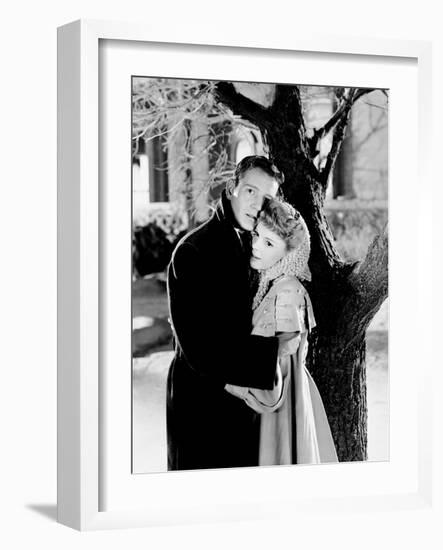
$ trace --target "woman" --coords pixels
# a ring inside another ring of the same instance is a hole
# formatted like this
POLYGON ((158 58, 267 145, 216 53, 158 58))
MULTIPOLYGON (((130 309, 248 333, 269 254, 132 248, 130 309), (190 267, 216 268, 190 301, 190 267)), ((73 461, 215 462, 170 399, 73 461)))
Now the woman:
POLYGON ((250 262, 251 267, 259 272, 259 286, 253 302, 253 334, 264 336, 279 336, 278 368, 274 388, 268 391, 229 385, 224 386, 227 391, 245 401, 248 406, 261 413, 259 465, 337 462, 337 455, 322 400, 314 381, 306 368, 307 338, 315 323, 310 299, 299 279, 310 280, 308 261, 310 250, 310 238, 305 222, 299 213, 289 204, 277 199, 270 199, 265 201, 253 234, 252 256, 250 262))

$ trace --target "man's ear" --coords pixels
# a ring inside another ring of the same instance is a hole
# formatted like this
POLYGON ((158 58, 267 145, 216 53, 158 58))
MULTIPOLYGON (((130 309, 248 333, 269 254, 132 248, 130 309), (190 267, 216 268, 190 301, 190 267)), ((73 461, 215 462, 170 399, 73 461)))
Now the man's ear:
POLYGON ((226 195, 229 200, 233 195, 235 187, 235 183, 233 179, 231 179, 227 182, 226 186, 225 191, 226 189, 226 195))

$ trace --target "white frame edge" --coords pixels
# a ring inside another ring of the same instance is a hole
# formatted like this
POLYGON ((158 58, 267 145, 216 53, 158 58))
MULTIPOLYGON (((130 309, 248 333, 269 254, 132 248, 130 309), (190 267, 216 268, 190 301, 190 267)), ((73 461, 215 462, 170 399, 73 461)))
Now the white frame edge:
MULTIPOLYGON (((157 42, 190 43, 186 29, 162 31, 141 24, 82 20, 58 28, 58 316, 57 455, 58 463, 57 478, 58 522, 79 530, 145 526, 168 524, 167 518, 149 516, 143 510, 111 512, 99 511, 99 435, 99 373, 100 369, 99 358, 99 188, 98 51, 100 39, 157 42)), ((431 181, 429 151, 431 119, 431 43, 419 41, 404 41, 307 35, 288 40, 284 38, 260 40, 259 44, 238 37, 214 36, 191 41, 198 45, 260 48, 415 58, 418 62, 419 78, 419 185, 428 186, 431 181)), ((363 497, 334 503, 335 509, 355 511, 357 504, 362 511, 414 508, 430 505, 432 496, 432 458, 431 454, 432 404, 426 389, 431 383, 423 379, 420 395, 419 442, 419 487, 417 493, 405 496, 393 495, 388 498, 363 497)), ((187 523, 216 518, 194 518, 185 513, 183 521, 187 523)), ((318 501, 306 505, 306 512, 320 510, 318 501)))
POLYGON ((80 344, 80 282, 79 278, 80 254, 79 232, 80 228, 80 207, 79 203, 80 191, 80 96, 78 87, 80 83, 80 25, 72 24, 58 31, 58 79, 57 128, 58 132, 57 151, 57 174, 58 186, 57 209, 58 230, 57 253, 57 311, 58 323, 57 346, 57 497, 58 521, 75 528, 80 529, 79 512, 81 507, 80 490, 80 427, 79 422, 81 405, 79 348, 80 344))

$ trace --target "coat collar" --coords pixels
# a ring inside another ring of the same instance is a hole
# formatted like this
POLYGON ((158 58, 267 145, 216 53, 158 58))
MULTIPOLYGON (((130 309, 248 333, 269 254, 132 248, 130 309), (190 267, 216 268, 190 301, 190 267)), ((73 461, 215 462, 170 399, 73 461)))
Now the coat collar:
POLYGON ((238 231, 243 233, 244 231, 240 226, 237 221, 233 212, 232 208, 231 203, 226 194, 226 191, 224 190, 218 203, 216 208, 215 215, 219 221, 224 222, 238 231))
POLYGON ((224 231, 232 236, 233 242, 238 254, 242 255, 249 261, 251 234, 250 232, 241 228, 237 221, 233 212, 230 200, 227 198, 226 191, 223 191, 220 199, 215 209, 214 217, 221 225, 224 231))

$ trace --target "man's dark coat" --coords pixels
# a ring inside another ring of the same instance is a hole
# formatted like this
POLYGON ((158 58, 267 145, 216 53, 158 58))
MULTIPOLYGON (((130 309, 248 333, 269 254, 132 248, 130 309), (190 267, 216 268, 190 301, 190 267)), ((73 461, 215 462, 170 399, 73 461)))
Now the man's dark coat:
POLYGON ((175 249, 168 270, 168 291, 170 312, 175 336, 175 355, 168 375, 167 404, 168 470, 249 466, 258 465, 259 416, 240 399, 223 390, 226 383, 264 389, 272 389, 275 376, 278 340, 251 335, 251 321, 252 317, 249 275, 249 247, 242 242, 241 234, 235 228, 235 221, 229 200, 224 195, 213 216, 204 224, 184 237, 175 249))

